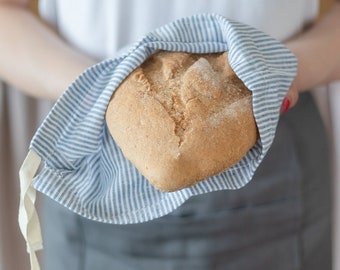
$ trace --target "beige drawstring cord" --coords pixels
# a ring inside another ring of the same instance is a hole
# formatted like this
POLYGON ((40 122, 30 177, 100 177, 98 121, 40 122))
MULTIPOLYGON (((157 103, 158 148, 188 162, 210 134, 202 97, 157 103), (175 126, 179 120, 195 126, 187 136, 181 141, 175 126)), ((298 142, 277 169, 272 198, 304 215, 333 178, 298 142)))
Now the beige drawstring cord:
POLYGON ((31 270, 40 270, 39 262, 36 255, 36 251, 42 249, 42 240, 40 224, 37 212, 35 206, 36 194, 36 190, 32 186, 33 179, 39 167, 41 160, 37 153, 30 149, 20 169, 19 175, 20 181, 20 187, 21 189, 20 194, 19 217, 18 219, 19 223, 20 229, 26 241, 27 247, 27 251, 30 256, 31 270))

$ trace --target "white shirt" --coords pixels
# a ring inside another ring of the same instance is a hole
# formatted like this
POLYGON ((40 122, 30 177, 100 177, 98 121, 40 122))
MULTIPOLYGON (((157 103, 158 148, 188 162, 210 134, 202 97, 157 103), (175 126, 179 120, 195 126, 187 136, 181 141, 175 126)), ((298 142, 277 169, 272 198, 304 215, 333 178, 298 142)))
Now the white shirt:
POLYGON ((176 19, 198 13, 217 13, 238 21, 248 24, 261 30, 280 40, 285 40, 301 30, 304 24, 317 16, 319 0, 170 0, 71 0, 41 0, 39 6, 42 17, 57 27, 62 35, 72 44, 84 52, 99 59, 114 55, 117 50, 137 40, 143 35, 156 28, 176 19))

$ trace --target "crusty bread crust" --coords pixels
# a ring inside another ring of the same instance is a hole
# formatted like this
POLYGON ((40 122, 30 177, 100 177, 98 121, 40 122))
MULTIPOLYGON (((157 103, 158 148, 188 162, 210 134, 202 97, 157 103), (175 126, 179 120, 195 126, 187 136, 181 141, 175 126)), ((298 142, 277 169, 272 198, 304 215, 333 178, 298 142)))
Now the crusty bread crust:
POLYGON ((114 93, 108 106, 106 114, 106 122, 112 136, 124 154, 147 179, 157 188, 163 191, 173 191, 188 187, 207 178, 222 172, 239 161, 255 143, 258 137, 257 129, 252 109, 252 97, 251 93, 231 69, 228 63, 227 53, 205 54, 193 54, 178 52, 169 52, 161 51, 151 56, 139 67, 126 78, 114 93))

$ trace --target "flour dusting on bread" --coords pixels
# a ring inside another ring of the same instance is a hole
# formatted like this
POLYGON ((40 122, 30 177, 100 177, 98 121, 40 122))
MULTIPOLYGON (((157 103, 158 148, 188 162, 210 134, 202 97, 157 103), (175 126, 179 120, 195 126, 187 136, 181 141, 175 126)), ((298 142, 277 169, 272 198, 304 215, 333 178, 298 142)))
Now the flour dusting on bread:
POLYGON ((201 54, 193 54, 181 52, 169 52, 161 51, 151 56, 139 67, 128 76, 114 93, 107 110, 106 119, 110 132, 123 153, 154 186, 161 190, 172 191, 187 187, 225 170, 240 160, 255 143, 257 139, 257 129, 252 110, 252 94, 229 66, 227 53, 201 54))

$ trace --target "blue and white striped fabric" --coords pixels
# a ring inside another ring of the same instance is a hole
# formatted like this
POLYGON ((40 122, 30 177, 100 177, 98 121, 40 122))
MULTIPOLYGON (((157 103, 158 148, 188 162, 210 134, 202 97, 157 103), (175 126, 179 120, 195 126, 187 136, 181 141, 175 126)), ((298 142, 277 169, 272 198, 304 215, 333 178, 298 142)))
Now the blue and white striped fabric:
POLYGON ((246 25, 212 14, 201 14, 187 18, 183 18, 151 32, 133 46, 130 50, 119 57, 106 60, 90 68, 77 78, 58 101, 35 135, 30 146, 43 160, 45 166, 34 179, 35 188, 73 211, 89 219, 110 223, 123 224, 144 222, 165 215, 175 209, 192 196, 218 190, 240 188, 249 182, 273 141, 278 120, 281 103, 296 73, 296 61, 293 55, 279 42, 263 33, 246 25), (104 118, 107 105, 113 92, 126 76, 154 52, 158 49, 172 51, 182 51, 196 53, 203 53, 229 51, 229 61, 232 68, 253 93, 253 108, 260 135, 260 140, 241 161, 230 169, 189 188, 170 193, 161 192, 152 187, 149 183, 123 155, 109 134, 104 118))

